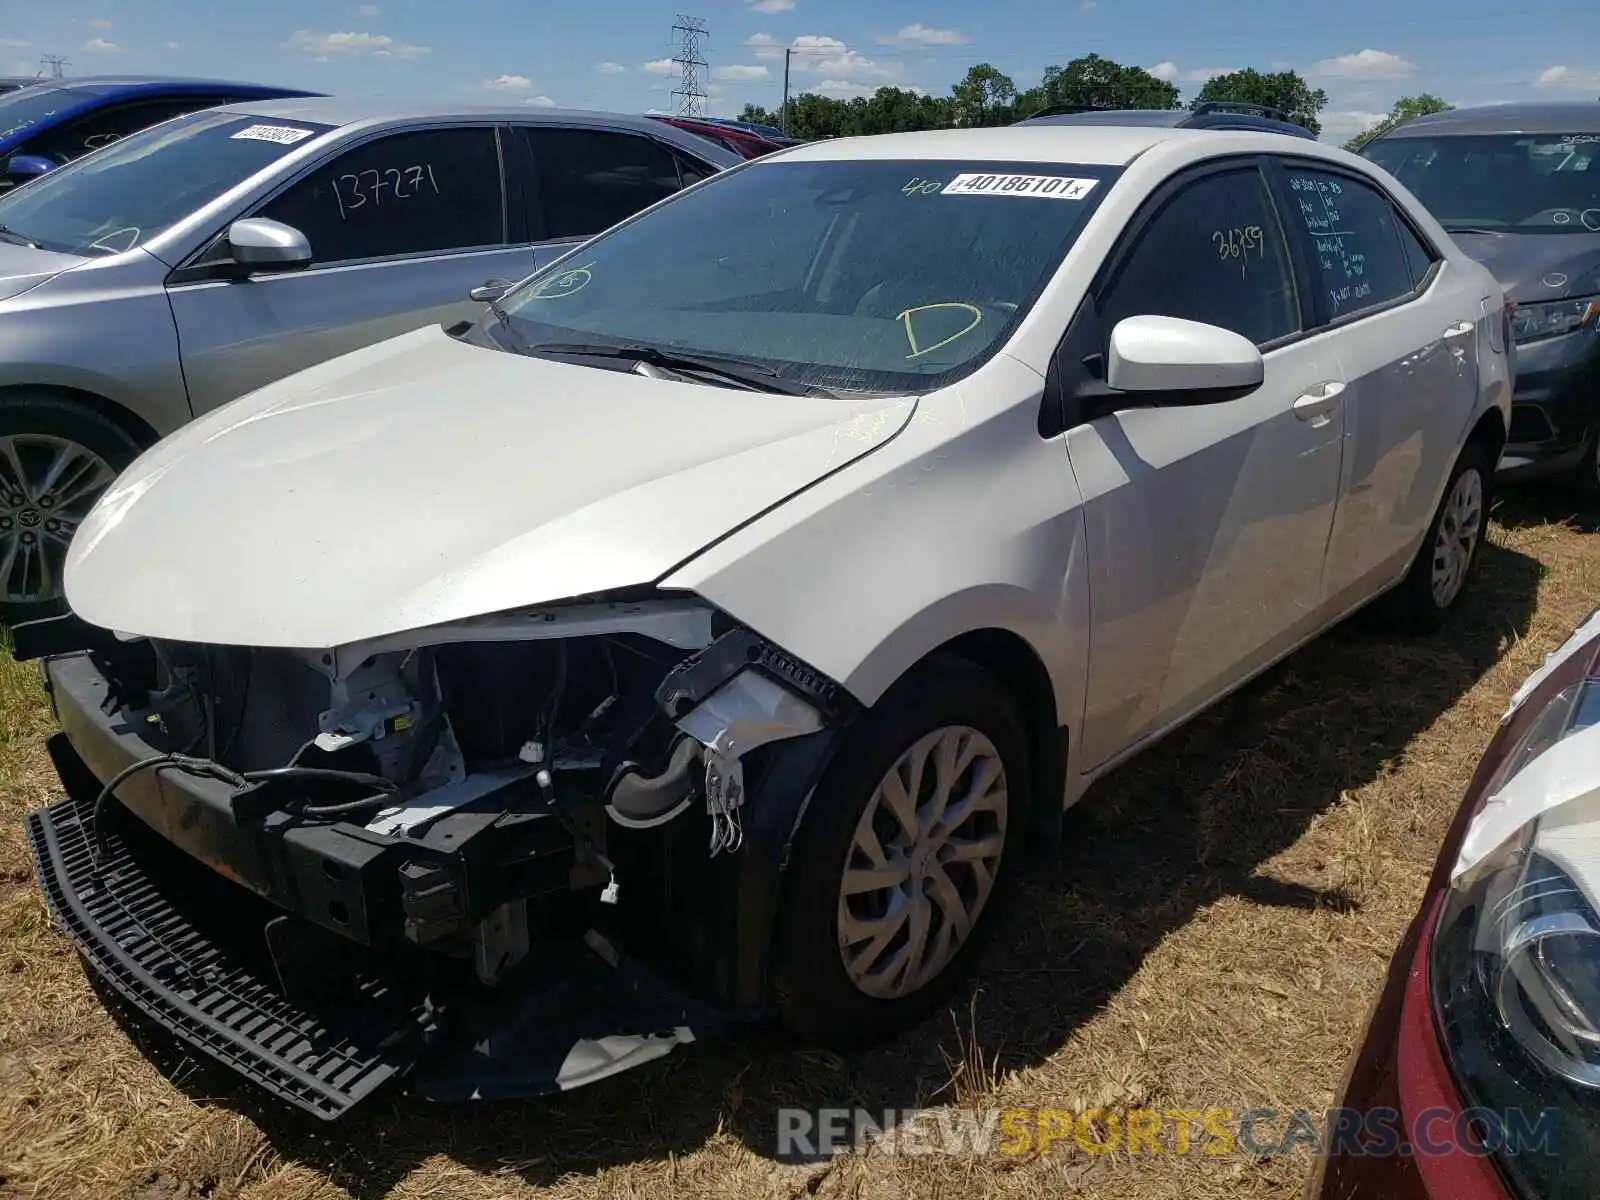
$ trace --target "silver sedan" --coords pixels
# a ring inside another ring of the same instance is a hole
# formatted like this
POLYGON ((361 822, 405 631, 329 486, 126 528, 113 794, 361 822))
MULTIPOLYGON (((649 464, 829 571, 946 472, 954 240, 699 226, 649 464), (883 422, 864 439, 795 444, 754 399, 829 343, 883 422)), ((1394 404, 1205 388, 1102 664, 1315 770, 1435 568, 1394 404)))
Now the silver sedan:
POLYGON ((0 615, 10 624, 60 611, 60 565, 76 525, 111 479, 147 446, 199 415, 281 376, 414 328, 471 317, 488 300, 594 233, 741 160, 729 151, 649 118, 553 110, 401 107, 321 98, 243 103, 180 117, 116 143, 0 197, 0 615))

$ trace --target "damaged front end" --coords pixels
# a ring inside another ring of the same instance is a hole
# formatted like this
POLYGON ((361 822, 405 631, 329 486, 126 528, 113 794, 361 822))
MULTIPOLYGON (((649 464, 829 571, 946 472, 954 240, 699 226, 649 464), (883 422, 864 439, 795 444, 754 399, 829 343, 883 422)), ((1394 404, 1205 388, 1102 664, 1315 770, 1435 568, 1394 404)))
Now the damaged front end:
MULTIPOLYGON (((71 648, 57 641, 43 668, 61 729, 48 743, 68 798, 29 817, 29 834, 44 897, 97 976, 185 1041, 302 1108, 331 1119, 400 1074, 416 1093, 442 1100, 542 1094, 581 1085, 665 1053, 729 1019, 759 1016, 766 1001, 766 958, 788 841, 855 702, 838 686, 695 597, 652 594, 635 599, 595 599, 463 621, 326 650, 261 649, 120 638, 81 628, 71 648)), ((23 627, 17 657, 44 652, 23 627)))

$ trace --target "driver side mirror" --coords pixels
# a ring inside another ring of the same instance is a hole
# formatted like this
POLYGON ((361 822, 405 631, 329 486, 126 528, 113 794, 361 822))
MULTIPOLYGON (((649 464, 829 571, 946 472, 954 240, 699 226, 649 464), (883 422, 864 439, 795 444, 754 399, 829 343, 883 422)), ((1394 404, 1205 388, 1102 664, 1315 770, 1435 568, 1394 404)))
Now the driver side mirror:
POLYGON ((255 217, 236 220, 228 227, 227 242, 232 261, 248 271, 290 270, 308 266, 312 260, 312 250, 306 235, 294 227, 265 218, 255 217))
POLYGON ((50 158, 39 155, 15 154, 6 161, 6 174, 12 186, 18 186, 54 169, 56 164, 50 158))
POLYGON ((1153 395, 1149 398, 1171 404, 1204 404, 1236 399, 1257 390, 1264 381, 1264 362, 1256 345, 1237 333, 1214 325, 1167 316, 1138 315, 1120 320, 1112 331, 1107 359, 1106 384, 1117 392, 1153 395))

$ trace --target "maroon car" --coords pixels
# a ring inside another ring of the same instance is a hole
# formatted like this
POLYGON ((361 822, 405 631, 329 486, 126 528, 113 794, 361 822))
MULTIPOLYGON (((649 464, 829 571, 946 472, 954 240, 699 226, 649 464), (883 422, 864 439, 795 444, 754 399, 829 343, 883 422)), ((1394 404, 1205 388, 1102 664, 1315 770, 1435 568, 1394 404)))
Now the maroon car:
POLYGON ((1325 1130, 1324 1153, 1306 1191, 1309 1199, 1544 1200, 1595 1196, 1600 1172, 1600 614, 1599 610, 1520 687, 1476 772, 1448 833, 1419 911, 1396 953, 1325 1130))
POLYGON ((747 160, 758 158, 784 147, 786 143, 775 141, 741 129, 714 123, 687 118, 652 115, 656 119, 714 142, 740 155, 747 160))

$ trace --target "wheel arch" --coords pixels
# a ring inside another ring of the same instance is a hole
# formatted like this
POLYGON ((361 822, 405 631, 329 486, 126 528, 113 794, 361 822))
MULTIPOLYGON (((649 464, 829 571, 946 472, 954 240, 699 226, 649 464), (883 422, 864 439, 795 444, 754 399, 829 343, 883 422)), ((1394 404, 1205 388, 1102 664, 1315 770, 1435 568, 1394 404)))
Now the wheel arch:
POLYGON ((1466 444, 1481 444, 1486 451, 1491 478, 1498 465, 1500 457, 1506 443, 1508 433, 1503 415, 1498 407, 1492 407, 1480 416, 1468 435, 1466 444))
POLYGON ((52 383, 10 383, 0 385, 0 404, 23 396, 49 396, 80 404, 113 423, 144 450, 159 440, 159 436, 150 425, 125 406, 99 393, 67 385, 52 383))

